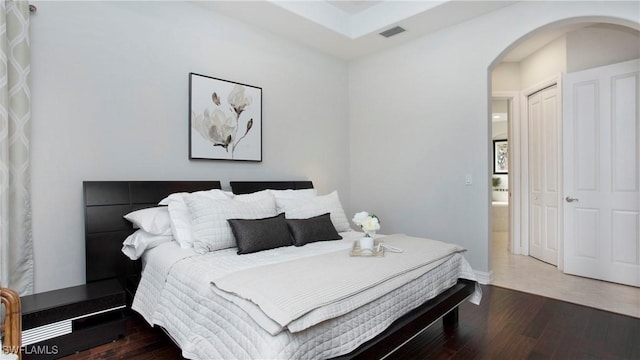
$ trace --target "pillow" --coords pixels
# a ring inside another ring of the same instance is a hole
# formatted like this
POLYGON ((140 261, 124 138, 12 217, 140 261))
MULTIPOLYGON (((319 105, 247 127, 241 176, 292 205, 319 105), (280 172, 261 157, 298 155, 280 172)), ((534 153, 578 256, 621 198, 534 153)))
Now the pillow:
POLYGON ((171 226, 168 209, 165 205, 164 207, 157 207, 147 208, 131 212, 125 215, 124 218, 131 222, 135 228, 143 229, 145 231, 151 234, 158 235, 171 235, 172 231, 171 226))
POLYGON ((203 254, 208 252, 237 246, 236 245, 235 239, 227 219, 258 219, 277 215, 273 197, 266 197, 262 200, 249 202, 232 199, 211 199, 204 196, 185 196, 185 201, 191 215, 191 220, 193 235, 193 244, 194 250, 198 253, 203 254))
POLYGON ((267 190, 263 190, 257 192, 246 194, 234 195, 233 198, 235 200, 247 202, 264 200, 267 199, 271 200, 273 199, 275 201, 274 195, 267 190))
MULTIPOLYGON (((308 199, 316 197, 317 193, 316 189, 312 189, 290 190, 292 189, 286 190, 267 190, 277 199, 308 199)), ((284 212, 284 210, 277 206, 277 212, 284 212)), ((275 204, 278 205, 278 203, 275 204)))
POLYGON ((161 205, 168 205, 172 202, 176 201, 184 203, 183 196, 198 195, 208 197, 214 199, 228 199, 232 197, 232 193, 218 189, 207 190, 194 192, 190 193, 187 192, 173 193, 161 200, 158 204, 161 205))
POLYGON ((172 233, 177 242, 179 243, 182 248, 191 248, 193 240, 192 235, 192 229, 189 211, 183 197, 196 195, 214 199, 229 199, 229 197, 224 191, 217 189, 211 189, 213 190, 202 191, 191 193, 184 192, 171 194, 166 198, 160 201, 159 205, 168 205, 168 209, 172 233))
POLYGON ((339 199, 337 191, 330 193, 330 194, 307 199, 276 199, 277 207, 284 211, 287 219, 304 219, 323 214, 330 213, 330 218, 337 232, 352 231, 339 199))
POLYGON ((149 250, 161 244, 172 241, 173 237, 170 235, 155 235, 147 232, 141 229, 139 229, 125 239, 123 243, 122 252, 132 260, 136 260, 147 250, 149 250))
POLYGON ((339 235, 331 221, 330 213, 326 213, 321 215, 306 219, 286 219, 286 223, 294 241, 294 246, 302 246, 306 244, 319 241, 336 240, 342 239, 342 236, 339 235))
POLYGON ((312 188, 310 189, 306 189, 294 190, 290 189, 286 190, 267 190, 272 194, 273 194, 276 199, 280 198, 281 199, 305 199, 316 197, 317 193, 316 189, 312 188))
POLYGON ((294 245, 287 226, 284 213, 282 213, 276 216, 260 219, 228 219, 233 234, 236 240, 238 249, 237 254, 246 254, 280 247, 294 245))

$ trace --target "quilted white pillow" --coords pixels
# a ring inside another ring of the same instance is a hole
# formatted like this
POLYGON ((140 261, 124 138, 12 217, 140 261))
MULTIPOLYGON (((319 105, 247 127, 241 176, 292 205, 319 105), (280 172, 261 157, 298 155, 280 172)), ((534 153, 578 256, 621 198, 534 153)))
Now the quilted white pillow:
POLYGON ((244 201, 233 199, 212 199, 196 195, 184 197, 191 216, 191 221, 193 233, 193 247, 196 252, 202 254, 208 252, 237 246, 236 242, 227 219, 258 219, 275 216, 276 214, 275 199, 272 197, 265 197, 257 201, 244 201))
POLYGON ((338 232, 351 231, 349 223, 339 199, 337 190, 329 194, 306 199, 276 199, 277 208, 285 212, 286 219, 305 219, 324 214, 329 212, 332 223, 338 232))
MULTIPOLYGON (((316 197, 317 193, 316 189, 302 189, 300 190, 267 190, 272 194, 273 194, 276 199, 308 199, 316 197)), ((278 213, 286 211, 279 207, 277 200, 276 203, 278 213)))
POLYGON ((171 235, 172 232, 168 209, 165 205, 161 207, 157 207, 147 208, 131 212, 123 217, 134 224, 134 228, 138 228, 155 235, 171 235))
POLYGON ((267 190, 271 193, 278 199, 307 199, 312 198, 317 196, 317 190, 312 188, 308 189, 292 190, 293 189, 285 190, 267 190))
POLYGON ((174 237, 178 242, 182 248, 191 248, 193 241, 191 219, 190 214, 184 199, 187 196, 196 195, 212 199, 229 199, 229 197, 223 190, 213 189, 212 190, 202 191, 191 193, 184 192, 171 194, 166 198, 160 201, 159 205, 168 205, 168 209, 170 220, 172 233, 174 237))
POLYGON ((172 241, 173 237, 170 232, 168 235, 159 235, 151 234, 141 229, 139 229, 125 239, 121 251, 132 260, 138 259, 146 251, 154 248, 163 243, 172 241))
POLYGON ((263 200, 269 201, 271 200, 275 201, 275 198, 273 194, 268 190, 261 190, 263 191, 254 192, 254 193, 234 195, 233 198, 235 200, 246 202, 262 201, 263 200))

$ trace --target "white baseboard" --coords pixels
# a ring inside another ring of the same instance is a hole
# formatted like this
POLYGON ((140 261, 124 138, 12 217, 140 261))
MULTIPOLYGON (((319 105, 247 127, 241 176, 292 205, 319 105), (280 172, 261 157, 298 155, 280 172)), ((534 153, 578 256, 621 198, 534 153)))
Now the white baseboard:
POLYGON ((478 283, 485 285, 487 285, 491 283, 493 276, 493 271, 486 272, 475 270, 474 271, 474 272, 477 278, 478 283))

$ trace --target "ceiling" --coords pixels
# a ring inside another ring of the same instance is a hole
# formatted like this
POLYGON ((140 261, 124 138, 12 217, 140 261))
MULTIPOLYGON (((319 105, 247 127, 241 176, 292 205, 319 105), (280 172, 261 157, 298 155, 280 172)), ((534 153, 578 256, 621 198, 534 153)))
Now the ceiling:
MULTIPOLYGON (((313 0, 301 1, 283 1, 259 0, 257 1, 194 1, 198 5, 255 26, 337 57, 348 60, 387 49, 439 30, 468 20, 513 4, 518 1, 396 1, 392 0, 372 1, 313 0), (395 26, 400 26, 407 31, 388 38, 382 37, 379 33, 395 26)), ((510 52, 503 61, 519 61, 546 44, 567 32, 574 30, 575 26, 547 30, 525 40, 510 52)))

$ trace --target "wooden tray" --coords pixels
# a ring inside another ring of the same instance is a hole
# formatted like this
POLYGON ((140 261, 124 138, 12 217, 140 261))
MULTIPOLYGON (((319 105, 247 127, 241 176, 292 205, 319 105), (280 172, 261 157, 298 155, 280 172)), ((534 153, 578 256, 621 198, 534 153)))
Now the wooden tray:
POLYGON ((374 248, 370 251, 361 249, 360 246, 359 240, 355 240, 349 256, 356 257, 384 257, 384 249, 385 248, 381 247, 379 252, 377 249, 377 245, 379 244, 380 240, 374 240, 374 248))

